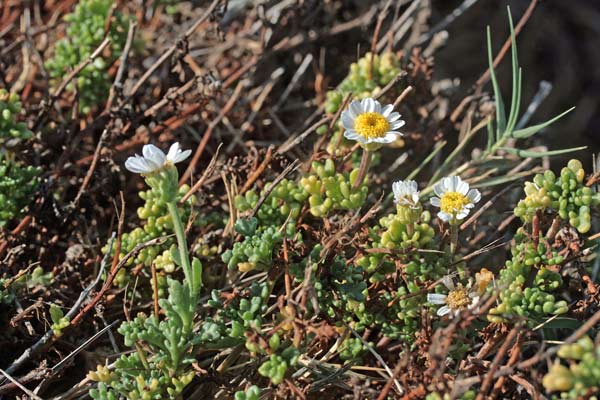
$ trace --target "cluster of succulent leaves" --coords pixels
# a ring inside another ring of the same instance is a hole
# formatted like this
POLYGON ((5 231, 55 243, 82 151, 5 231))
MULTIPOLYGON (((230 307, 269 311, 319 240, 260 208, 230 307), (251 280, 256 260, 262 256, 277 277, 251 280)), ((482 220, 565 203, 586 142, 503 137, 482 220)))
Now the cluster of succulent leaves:
MULTIPOLYGON (((139 192, 140 198, 144 200, 144 204, 136 211, 141 224, 130 231, 122 234, 120 258, 123 258, 138 245, 159 237, 169 235, 173 228, 173 222, 161 193, 158 188, 151 188, 139 192)), ((170 247, 175 243, 175 239, 171 237, 166 239, 164 243, 144 248, 138 254, 127 261, 128 266, 143 264, 148 267, 154 262, 157 269, 169 273, 173 272, 175 265, 171 257, 170 247)), ((191 188, 185 184, 179 187, 176 197, 179 205, 178 210, 183 220, 187 221, 191 213, 192 208, 196 201, 196 197, 192 194, 182 205, 179 202, 191 188)), ((121 286, 128 282, 129 272, 125 269, 121 269, 115 278, 115 283, 121 286)), ((102 251, 106 253, 109 249, 107 244, 102 251)))
MULTIPOLYGON (((384 335, 393 339, 401 339, 412 342, 419 327, 420 310, 424 302, 423 287, 447 274, 451 260, 448 254, 439 251, 439 244, 434 241, 434 231, 431 225, 431 214, 427 211, 398 206, 396 212, 380 218, 379 225, 370 229, 371 248, 385 250, 381 252, 368 253, 357 260, 357 265, 361 266, 368 274, 368 279, 372 282, 385 282, 385 276, 396 271, 398 265, 402 265, 401 269, 402 279, 398 279, 393 287, 371 294, 370 298, 375 299, 379 306, 375 305, 371 308, 380 311, 373 321, 382 331, 384 335)), ((368 326, 369 321, 365 321, 364 326, 368 326)))
MULTIPOLYGON (((558 294, 564 283, 559 272, 563 258, 542 233, 536 238, 525 229, 526 225, 518 230, 514 237, 515 245, 511 249, 512 257, 501 271, 497 285, 500 290, 500 304, 491 310, 488 319, 494 322, 504 321, 508 318, 518 316, 528 317, 533 322, 547 316, 563 314, 568 311, 567 301, 558 294)), ((532 182, 526 182, 525 187, 526 197, 518 203, 514 211, 524 224, 532 225, 534 219, 545 215, 558 218, 582 233, 587 233, 591 227, 591 208, 600 204, 600 195, 584 184, 585 172, 579 160, 570 160, 558 178, 550 171, 535 176, 532 182)))
MULTIPOLYGON (((296 222, 309 194, 294 180, 283 179, 268 194, 264 201, 256 211, 256 215, 249 218, 241 217, 237 219, 234 226, 236 232, 242 236, 243 240, 235 242, 232 248, 222 253, 221 257, 230 270, 237 268, 242 272, 254 270, 265 270, 271 267, 274 250, 282 243, 284 236, 302 243, 302 235, 297 231, 296 222)), ((248 190, 244 195, 237 195, 234 199, 234 206, 241 215, 246 215, 254 209, 267 189, 266 187, 260 194, 253 190, 248 190)))
POLYGON ((325 217, 333 210, 355 210, 360 208, 364 204, 369 190, 366 180, 358 187, 354 188, 353 186, 358 174, 358 169, 354 169, 350 173, 344 172, 337 172, 334 162, 330 157, 321 163, 316 161, 312 163, 311 170, 308 174, 300 179, 299 183, 305 192, 309 194, 308 201, 310 208, 310 213, 316 217, 325 217))
POLYGON ((238 219, 235 224, 235 228, 238 233, 244 236, 244 241, 234 243, 233 248, 225 251, 221 257, 224 263, 226 263, 229 269, 233 269, 237 268, 242 272, 246 272, 254 270, 265 270, 271 267, 274 248, 283 241, 283 236, 279 229, 274 226, 268 226, 258 231, 257 230, 258 219, 254 218, 248 219, 238 219))
POLYGON ((26 207, 32 202, 33 196, 39 184, 41 169, 29 165, 25 165, 17 160, 11 148, 20 141, 26 140, 32 137, 33 133, 26 126, 23 122, 17 122, 17 116, 22 112, 21 104, 16 94, 8 92, 4 89, 0 89, 0 229, 13 219, 22 215, 26 207))
MULTIPOLYGON (((77 5, 74 12, 64 17, 67 25, 65 38, 56 43, 53 57, 46 62, 46 68, 52 78, 59 80, 84 61, 91 55, 106 37, 110 38, 109 55, 102 54, 84 68, 78 75, 76 81, 80 109, 84 112, 89 112, 90 109, 106 100, 112 83, 108 71, 109 67, 119 56, 125 44, 128 27, 127 18, 117 11, 111 11, 114 0, 80 0, 77 5), (106 27, 110 25, 109 32, 105 32, 106 27), (106 21, 110 17, 112 21, 106 21)), ((68 89, 74 91, 73 83, 69 83, 68 89)))
MULTIPOLYGON (((301 209, 308 196, 307 192, 293 180, 283 179, 269 194, 256 213, 256 217, 260 226, 270 226, 280 228, 285 224, 285 232, 287 237, 295 239, 302 239, 299 237, 295 237, 296 231, 296 221, 300 214, 301 209)), ((253 190, 248 190, 245 194, 236 196, 234 200, 234 204, 237 210, 243 213, 253 210, 260 198, 265 192, 266 188, 259 194, 253 190)))
POLYGON ((261 353, 261 347, 255 342, 246 337, 246 333, 256 334, 261 332, 263 320, 263 315, 267 310, 268 297, 271 291, 269 284, 265 282, 261 283, 254 282, 249 288, 231 301, 225 302, 221 296, 221 291, 213 290, 207 304, 208 308, 217 311, 213 316, 205 318, 198 335, 203 346, 214 348, 228 347, 239 344, 245 343, 246 349, 256 353, 261 353))
POLYGON ((506 261, 505 267, 500 270, 497 285, 500 289, 499 304, 490 310, 488 318, 491 322, 502 322, 515 316, 528 317, 529 323, 534 323, 543 317, 563 314, 568 311, 568 304, 555 293, 561 289, 563 281, 560 275, 556 270, 563 260, 562 256, 558 255, 557 250, 551 248, 544 236, 539 237, 539 243, 536 245, 531 237, 521 227, 514 238, 516 245, 511 248, 512 259, 506 261))
POLYGON ((525 187, 526 197, 518 203, 514 211, 515 215, 519 217, 525 222, 531 222, 537 211, 549 211, 557 213, 560 218, 568 222, 581 233, 587 233, 591 227, 591 207, 600 205, 600 193, 594 193, 591 188, 586 186, 584 181, 585 172, 580 161, 574 159, 569 161, 568 165, 562 169, 559 177, 549 170, 535 176, 532 182, 526 182, 525 187))
POLYGON ((350 65, 349 72, 336 89, 327 92, 327 97, 325 105, 326 112, 333 114, 339 110, 345 97, 349 93, 353 93, 353 98, 360 99, 375 96, 384 87, 397 77, 401 70, 398 56, 392 52, 386 52, 381 55, 377 54, 373 57, 372 53, 368 52, 356 62, 350 65))
POLYGON ((244 344, 247 350, 254 354, 266 356, 258 370, 259 374, 270 379, 273 384, 278 384, 282 382, 289 368, 296 365, 300 354, 299 350, 286 341, 282 343, 279 333, 274 333, 269 337, 267 342, 268 346, 261 345, 257 338, 264 336, 263 330, 264 316, 268 310, 268 299, 272 288, 270 283, 266 282, 261 283, 253 282, 249 289, 245 291, 230 301, 226 302, 222 299, 220 290, 213 290, 207 307, 217 312, 211 317, 205 318, 198 336, 203 347, 211 348, 224 348, 244 344))
POLYGON ((22 106, 17 94, 13 93, 9 93, 6 89, 0 89, 0 146, 6 146, 10 147, 11 142, 26 140, 32 137, 34 133, 29 130, 24 122, 18 122, 16 118, 22 112, 22 106))
POLYGON ((542 382, 545 389, 550 392, 558 392, 551 398, 558 399, 565 399, 586 398, 595 399, 600 390, 600 347, 588 336, 584 336, 576 342, 571 344, 564 344, 560 346, 557 354, 558 358, 554 364, 550 367, 549 371, 544 377, 542 382), (568 367, 559 362, 561 360, 568 363, 568 367))
POLYGON ((22 164, 16 161, 9 161, 9 155, 0 155, 0 228, 4 226, 14 218, 21 216, 24 212, 26 207, 30 204, 39 185, 41 169, 37 167, 22 164))

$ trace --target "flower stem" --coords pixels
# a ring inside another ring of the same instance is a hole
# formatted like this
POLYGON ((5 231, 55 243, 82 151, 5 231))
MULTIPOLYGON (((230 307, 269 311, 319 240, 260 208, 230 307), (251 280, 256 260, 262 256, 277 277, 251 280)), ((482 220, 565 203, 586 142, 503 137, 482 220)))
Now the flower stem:
POLYGON ((362 156, 359 168, 357 177, 353 184, 352 189, 358 189, 363 182, 365 178, 369 168, 371 159, 371 152, 363 148, 362 156))
POLYGON ((450 247, 450 251, 452 256, 454 256, 456 252, 458 241, 458 225, 451 222, 450 227, 450 241, 451 239, 450 247))
POLYGON ((192 269, 189 258, 187 245, 184 228, 177 208, 176 202, 167 202, 168 209, 171 215, 173 222, 173 227, 177 238, 180 260, 184 273, 186 282, 194 299, 195 297, 196 288, 193 287, 193 282, 195 282, 192 269))

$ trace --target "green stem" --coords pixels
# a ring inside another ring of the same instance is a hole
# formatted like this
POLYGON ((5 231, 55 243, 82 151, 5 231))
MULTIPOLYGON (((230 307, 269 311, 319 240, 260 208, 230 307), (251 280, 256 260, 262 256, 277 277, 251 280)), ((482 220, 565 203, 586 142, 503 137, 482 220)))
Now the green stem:
POLYGON ((173 227, 177 238, 181 265, 184 271, 185 279, 193 298, 195 298, 195 294, 196 288, 192 287, 194 282, 193 271, 190 263, 186 238, 184 229, 177 207, 176 202, 168 202, 167 205, 173 221, 173 227))
POLYGON ((456 252, 458 241, 458 225, 454 224, 451 220, 450 227, 450 235, 451 237, 450 250, 453 258, 456 252))

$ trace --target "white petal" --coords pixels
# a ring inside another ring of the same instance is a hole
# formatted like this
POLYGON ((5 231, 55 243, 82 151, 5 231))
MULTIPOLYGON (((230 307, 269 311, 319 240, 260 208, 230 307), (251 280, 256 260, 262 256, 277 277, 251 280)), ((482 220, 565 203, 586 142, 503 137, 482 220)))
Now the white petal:
POLYGON ((189 150, 181 151, 177 154, 173 160, 171 160, 174 164, 177 163, 178 163, 186 159, 191 155, 192 151, 188 149, 189 150))
POLYGON ((392 185, 392 191, 394 195, 396 198, 396 200, 404 194, 402 189, 403 183, 402 181, 397 181, 399 182, 394 182, 392 185))
POLYGON ((154 162, 161 166, 164 164, 166 157, 162 150, 151 144, 147 144, 149 145, 144 145, 142 150, 143 154, 146 159, 154 162))
POLYGON ((467 208, 463 208, 458 214, 457 212, 456 219, 461 220, 465 218, 469 213, 469 209, 467 208))
POLYGON ((444 212, 440 211, 437 215, 442 221, 447 222, 451 220, 452 219, 452 215, 444 212))
MULTIPOLYGON (((382 108, 381 113, 386 119, 389 117, 393 110, 393 105, 391 104, 389 104, 382 108)), ((388 118, 388 122, 392 122, 389 120, 388 118)))
POLYGON ((361 102, 357 100, 355 100, 350 103, 349 110, 352 115, 353 118, 355 118, 359 115, 363 113, 364 111, 361 105, 361 102))
POLYGON ((374 102, 374 112, 380 114, 382 114, 382 109, 381 102, 380 104, 377 100, 373 100, 374 102))
POLYGON ((405 125, 405 121, 401 120, 398 121, 390 123, 390 127, 392 130, 396 130, 400 128, 405 125))
POLYGON ((441 202, 440 198, 436 197, 432 197, 430 200, 430 202, 433 206, 438 207, 440 207, 441 202))
POLYGON ((166 159, 173 162, 173 161, 176 157, 181 151, 180 146, 178 142, 174 142, 170 147, 168 152, 166 156, 166 159))
POLYGON ((476 189, 470 189, 467 194, 467 197, 474 203, 480 202, 481 196, 480 192, 476 189))
POLYGON ((401 136, 396 133, 388 132, 384 137, 378 138, 373 138, 372 142, 389 144, 390 143, 394 142, 399 136, 401 136))
POLYGON ((445 177, 441 179, 440 184, 441 187, 443 191, 443 193, 445 193, 449 191, 452 191, 451 185, 452 181, 449 177, 445 177))
POLYGON ((444 183, 443 185, 444 180, 442 178, 442 181, 437 183, 433 188, 435 194, 441 198, 444 194, 446 192, 445 187, 444 183))
POLYGON ((363 137, 353 130, 346 130, 344 133, 344 137, 349 140, 359 141, 361 143, 365 143, 365 139, 363 137))
POLYGON ((418 185, 416 181, 412 180, 411 180, 405 183, 407 183, 408 184, 410 192, 414 194, 415 193, 419 194, 418 193, 418 185))
POLYGON ((437 311, 437 315, 439 316, 443 316, 448 314, 450 311, 449 307, 447 305, 440 307, 437 311))
POLYGON ((164 164, 166 160, 165 154, 157 147, 151 144, 147 144, 149 145, 144 145, 142 150, 144 157, 150 166, 152 166, 156 169, 161 168, 164 164))
POLYGON ((451 189, 451 191, 455 192, 458 190, 458 186, 460 182, 461 182, 459 177, 455 176, 450 176, 449 179, 448 184, 451 189))
POLYGON ((463 181, 458 177, 458 183, 456 188, 458 193, 460 193, 466 196, 469 190, 469 184, 463 181))
POLYGON ((390 123, 398 120, 401 116, 401 114, 397 112, 393 112, 388 116, 386 118, 390 123))
POLYGON ((432 293, 428 293, 427 296, 427 302, 431 304, 437 305, 441 305, 446 303, 446 301, 447 295, 443 294, 432 293))
POLYGON ((341 116, 342 126, 346 129, 352 129, 354 126, 354 119, 350 114, 350 112, 346 110, 342 112, 341 116))
POLYGON ((375 108, 375 101, 371 98, 366 98, 362 100, 361 105, 362 107, 365 112, 374 112, 375 108))
POLYGON ((146 173, 151 171, 151 170, 148 165, 142 157, 136 156, 134 157, 130 157, 126 160, 125 165, 126 168, 130 171, 136 173, 146 173))

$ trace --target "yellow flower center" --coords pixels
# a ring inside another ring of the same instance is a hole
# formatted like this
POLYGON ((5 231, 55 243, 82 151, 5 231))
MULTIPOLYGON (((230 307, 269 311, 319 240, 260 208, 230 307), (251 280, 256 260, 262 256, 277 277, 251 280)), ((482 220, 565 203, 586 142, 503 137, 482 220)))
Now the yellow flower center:
POLYGON ((441 211, 450 214, 456 214, 462 210, 464 206, 471 204, 471 200, 466 196, 458 192, 447 192, 443 194, 440 200, 440 207, 441 211))
POLYGON ((390 125, 386 118, 381 114, 374 112, 365 112, 357 117, 354 122, 354 129, 362 136, 367 139, 379 138, 384 137, 390 128, 390 125))
POLYGON ((457 287, 457 288, 449 292, 446 298, 446 303, 452 310, 457 310, 465 308, 469 305, 471 301, 467 288, 463 287, 457 287))

